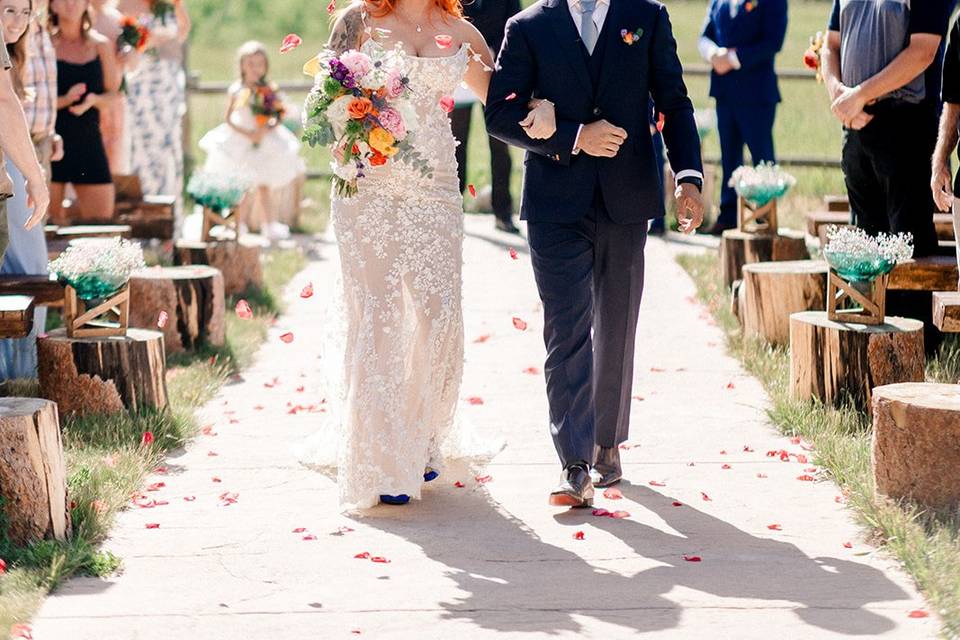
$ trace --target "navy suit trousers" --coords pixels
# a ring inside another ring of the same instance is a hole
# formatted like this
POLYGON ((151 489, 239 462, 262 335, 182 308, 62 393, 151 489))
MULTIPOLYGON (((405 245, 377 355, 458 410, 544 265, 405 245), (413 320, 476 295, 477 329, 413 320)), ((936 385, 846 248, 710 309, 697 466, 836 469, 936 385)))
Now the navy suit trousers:
POLYGON ((717 126, 720 140, 723 180, 718 221, 724 224, 737 225, 737 195, 734 189, 728 185, 732 173, 744 163, 744 144, 750 150, 751 158, 754 165, 764 161, 769 162, 775 161, 773 130, 777 103, 758 103, 732 104, 728 99, 718 98, 716 102, 717 126))

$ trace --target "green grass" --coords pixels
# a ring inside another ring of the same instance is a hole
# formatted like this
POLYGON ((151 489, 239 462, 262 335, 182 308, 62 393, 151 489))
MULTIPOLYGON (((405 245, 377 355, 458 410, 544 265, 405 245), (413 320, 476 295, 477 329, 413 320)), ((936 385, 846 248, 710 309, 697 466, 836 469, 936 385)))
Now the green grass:
MULTIPOLYGON (((0 520, 0 556, 9 564, 9 571, 0 577, 0 629, 9 629, 13 623, 28 621, 49 591, 73 575, 107 576, 117 570, 123 560, 97 548, 108 532, 116 514, 129 506, 130 496, 141 487, 145 477, 162 461, 165 452, 186 444, 199 430, 193 410, 210 400, 231 375, 246 366, 265 337, 273 316, 282 310, 280 296, 283 287, 305 264, 305 258, 299 251, 277 251, 264 257, 264 290, 245 293, 256 314, 252 320, 239 320, 234 313, 227 314, 227 344, 221 348, 208 348, 197 354, 169 359, 167 375, 169 410, 63 419, 62 427, 74 534, 68 542, 41 541, 19 548, 6 538, 6 528, 0 520), (148 431, 155 436, 151 446, 141 445, 143 434, 148 431)), ((10 381, 0 389, 2 395, 36 396, 39 390, 36 381, 10 381)))
MULTIPOLYGON (((871 465, 871 422, 865 414, 850 407, 833 408, 814 402, 799 402, 790 399, 788 391, 789 355, 786 349, 771 347, 759 340, 744 338, 729 307, 729 295, 720 278, 716 255, 681 255, 678 260, 696 282, 699 298, 710 310, 725 333, 729 350, 743 361, 745 368, 762 382, 771 400, 769 419, 785 435, 803 437, 814 445, 816 463, 840 486, 860 524, 867 529, 873 542, 887 549, 913 578, 934 611, 942 617, 944 637, 960 637, 960 511, 936 513, 904 501, 899 503, 876 497, 871 465)), ((928 378, 933 381, 956 382, 960 373, 960 341, 948 340, 928 365, 928 378)))
MULTIPOLYGON (((194 0, 189 4, 195 20, 188 65, 205 81, 232 81, 236 76, 235 49, 247 39, 259 39, 275 52, 285 33, 294 32, 303 36, 305 45, 289 54, 271 54, 272 76, 275 81, 302 80, 301 67, 325 42, 328 31, 328 20, 321 0, 194 0)), ((776 149, 782 155, 840 158, 840 128, 830 113, 824 88, 809 80, 783 80, 780 85, 784 100, 779 109, 775 132, 776 149)), ((798 69, 810 36, 825 26, 830 8, 829 1, 792 1, 789 6, 789 26, 784 48, 778 59, 779 69, 798 69)), ((837 169, 791 169, 798 179, 795 197, 786 201, 780 214, 783 225, 801 228, 803 213, 818 204, 823 194, 843 192, 842 176, 837 169)), ((667 0, 682 60, 688 65, 702 64, 695 49, 705 12, 705 3, 700 0, 667 0)), ((226 103, 225 96, 192 96, 190 101, 192 149, 197 158, 196 140, 222 121, 226 103)), ((479 110, 475 109, 469 146, 468 181, 479 187, 490 183, 489 156, 479 110)), ((327 216, 328 186, 324 179, 309 182, 305 194, 316 203, 305 212, 303 229, 312 232, 322 230, 327 216)), ((698 108, 710 107, 706 77, 688 76, 687 81, 691 97, 698 108)), ((304 149, 304 155, 311 170, 327 170, 328 156, 324 150, 304 149)), ((710 157, 719 157, 718 137, 714 134, 705 139, 704 154, 710 157)), ((515 150, 513 193, 519 195, 522 155, 515 150)), ((303 100, 304 95, 289 95, 290 102, 303 100)))

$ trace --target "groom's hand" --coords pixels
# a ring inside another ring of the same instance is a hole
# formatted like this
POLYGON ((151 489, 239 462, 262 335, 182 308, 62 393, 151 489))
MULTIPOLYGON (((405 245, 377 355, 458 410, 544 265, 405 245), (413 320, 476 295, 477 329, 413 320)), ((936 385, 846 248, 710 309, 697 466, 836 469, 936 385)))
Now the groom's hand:
POLYGON ((704 214, 704 204, 701 192, 693 183, 680 183, 675 190, 675 197, 677 202, 678 220, 681 230, 686 234, 692 233, 702 225, 704 214))
POLYGON ((604 120, 582 126, 575 149, 596 157, 607 157, 611 158, 616 156, 620 147, 627 138, 627 133, 624 129, 615 126, 604 120))

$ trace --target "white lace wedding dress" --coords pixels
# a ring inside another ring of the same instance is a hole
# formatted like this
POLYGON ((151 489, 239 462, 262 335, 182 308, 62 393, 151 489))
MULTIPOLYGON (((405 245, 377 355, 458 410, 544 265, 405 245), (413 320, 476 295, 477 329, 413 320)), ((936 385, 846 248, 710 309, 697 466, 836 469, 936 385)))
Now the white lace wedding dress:
MULTIPOLYGON (((359 181, 359 193, 350 199, 332 198, 332 219, 340 254, 344 313, 346 320, 341 389, 331 401, 335 424, 313 436, 299 456, 303 462, 327 468, 332 464, 330 436, 338 431, 337 474, 341 505, 345 508, 368 508, 378 503, 380 494, 420 497, 425 466, 440 470, 444 457, 484 457, 497 448, 468 442, 460 426, 453 428, 463 369, 463 321, 461 303, 461 278, 463 231, 463 200, 459 189, 454 139, 447 115, 439 105, 441 98, 452 94, 463 78, 472 52, 466 44, 455 54, 437 58, 406 56, 407 71, 417 115, 413 144, 433 168, 429 177, 401 161, 370 169, 359 181)), ((329 339, 323 356, 330 367, 333 341, 329 339)), ((382 45, 367 39, 363 50, 382 45)))

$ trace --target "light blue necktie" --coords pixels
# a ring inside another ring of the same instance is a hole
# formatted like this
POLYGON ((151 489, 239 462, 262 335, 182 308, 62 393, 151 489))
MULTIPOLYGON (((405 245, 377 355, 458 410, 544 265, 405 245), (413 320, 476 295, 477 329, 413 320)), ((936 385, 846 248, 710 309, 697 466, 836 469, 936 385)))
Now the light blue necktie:
POLYGON ((580 0, 580 8, 582 13, 581 22, 581 38, 588 52, 592 55, 598 40, 598 31, 593 19, 596 6, 598 0, 580 0))

